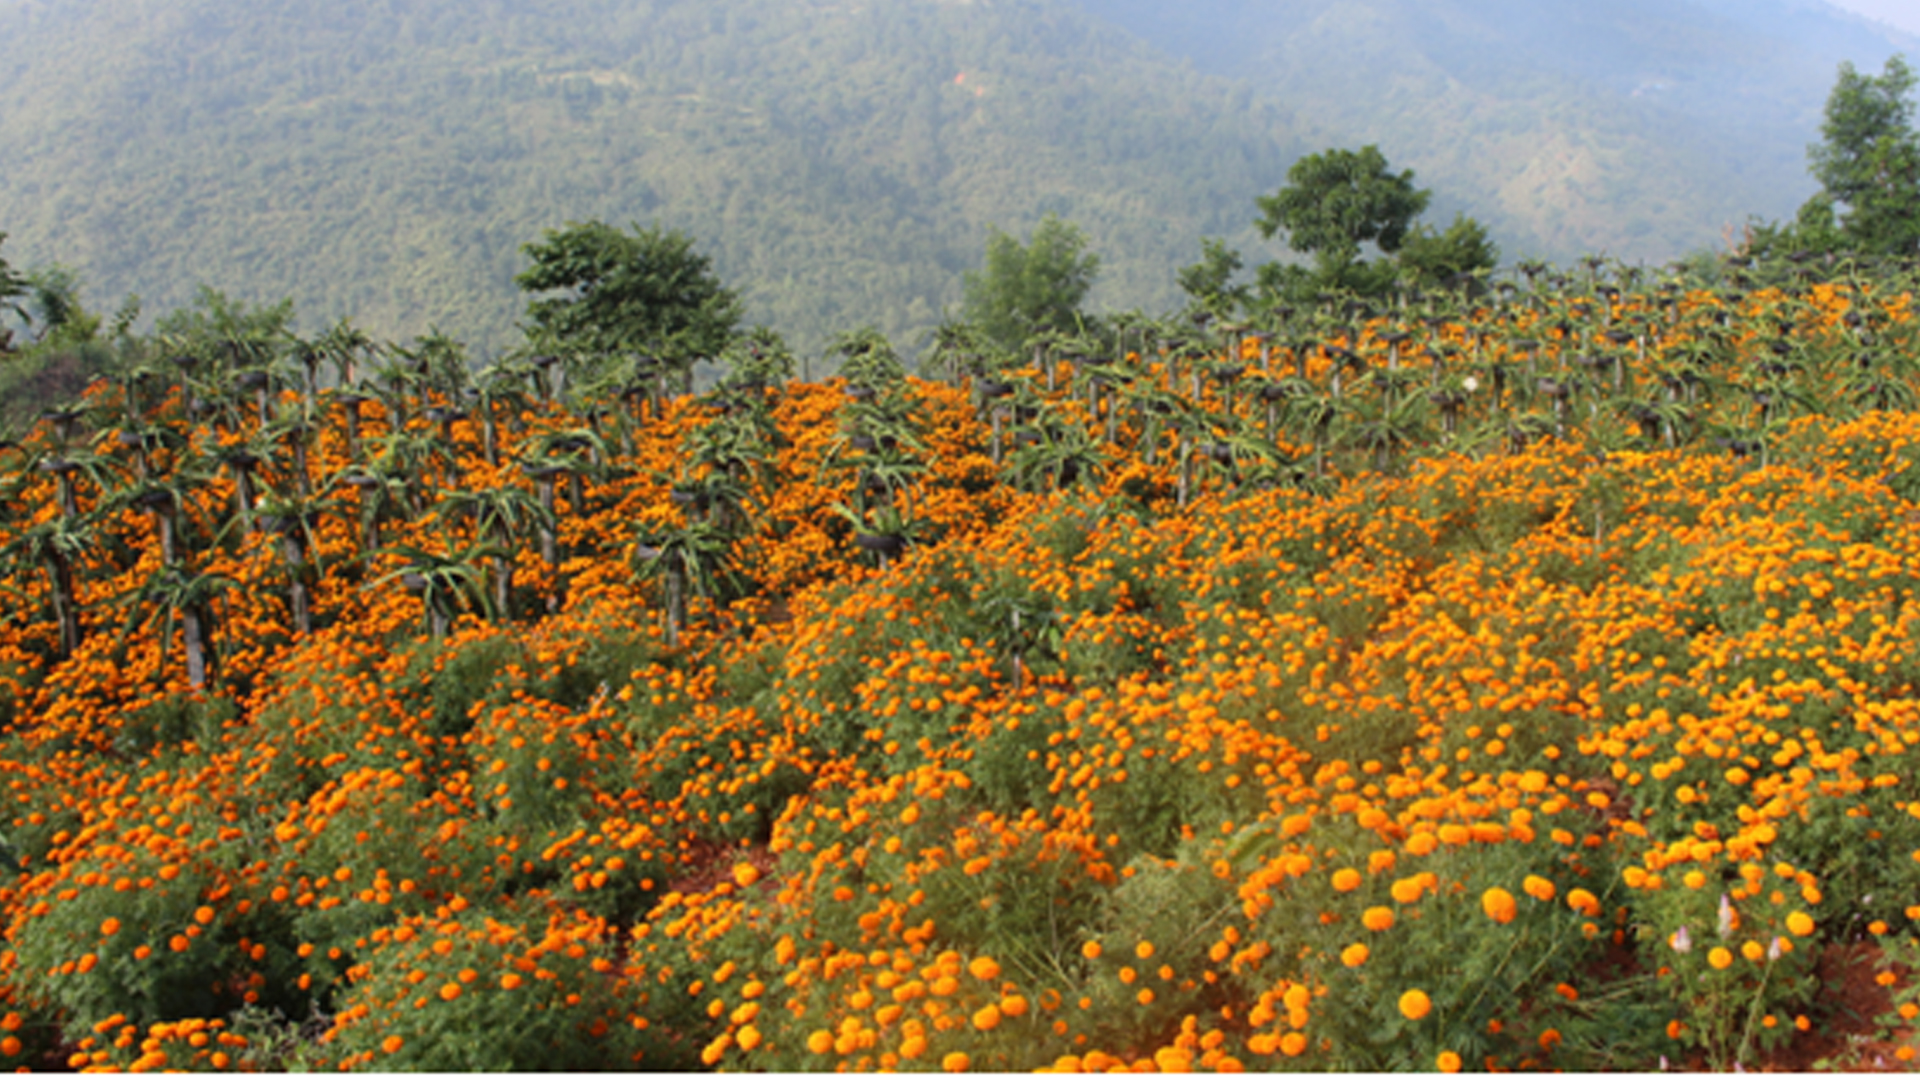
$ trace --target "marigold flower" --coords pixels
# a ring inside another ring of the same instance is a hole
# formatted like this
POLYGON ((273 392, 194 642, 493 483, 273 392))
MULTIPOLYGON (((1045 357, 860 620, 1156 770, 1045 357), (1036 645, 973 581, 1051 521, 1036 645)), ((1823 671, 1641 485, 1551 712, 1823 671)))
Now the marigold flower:
POLYGON ((1370 949, 1365 943, 1356 943, 1346 947, 1341 953, 1341 959, 1344 965, 1350 968, 1356 968, 1365 964, 1370 956, 1370 949))
POLYGON ((1463 1064, 1460 1055, 1452 1051, 1443 1051, 1437 1056, 1436 1063, 1438 1071, 1444 1073, 1458 1073, 1461 1069, 1463 1064))
POLYGON ((1365 910, 1362 915, 1362 923, 1365 928, 1371 931, 1380 932, 1391 929, 1395 922, 1395 915, 1391 908, 1383 906, 1374 906, 1365 910))
POLYGON ((1815 921, 1804 912, 1796 910, 1787 916, 1786 923, 1788 930, 1796 936, 1809 936, 1815 931, 1815 921))
POLYGON ((1484 892, 1482 898, 1482 907, 1488 917, 1501 924, 1508 924, 1517 916, 1517 904, 1513 895, 1503 888, 1491 887, 1484 892))
POLYGON ((1398 1001, 1398 1007, 1403 1016, 1410 1020, 1418 1021, 1430 1014, 1432 1003, 1429 994, 1417 988, 1404 991, 1398 1001))

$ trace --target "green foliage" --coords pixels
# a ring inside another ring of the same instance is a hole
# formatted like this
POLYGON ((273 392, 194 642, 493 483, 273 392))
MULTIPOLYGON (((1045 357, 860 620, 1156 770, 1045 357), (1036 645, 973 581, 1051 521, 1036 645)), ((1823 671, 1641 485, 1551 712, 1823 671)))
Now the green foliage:
POLYGON ((1158 306, 1179 300, 1168 271, 1202 232, 1251 237, 1237 209, 1296 153, 1297 123, 1280 106, 1188 69, 1120 30, 1057 5, 1008 7, 914 2, 827 10, 766 0, 679 0, 637 8, 617 0, 547 0, 479 13, 445 2, 403 9, 355 0, 235 6, 228 0, 186 0, 178 19, 148 20, 109 6, 52 10, 0 3, 1 221, 15 265, 64 260, 106 297, 138 290, 155 313, 188 303, 202 281, 258 302, 294 295, 302 315, 328 322, 347 314, 378 339, 405 340, 434 323, 458 329, 483 357, 514 348, 525 303, 513 284, 520 245, 567 220, 654 221, 697 237, 754 322, 771 325, 812 362, 835 331, 872 320, 896 341, 916 343, 961 301, 960 271, 976 262, 988 222, 1031 222, 1050 210, 1083 224, 1096 250, 1117 252, 1089 303, 1099 307, 1158 306), (208 57, 187 76, 151 67, 153 56, 208 57), (84 74, 103 69, 129 75, 109 85, 84 74))
POLYGON ((1221 238, 1205 237, 1202 241, 1202 256, 1200 261, 1180 269, 1175 276, 1179 285, 1189 298, 1192 306, 1221 315, 1228 315, 1249 301, 1250 286, 1232 283, 1244 264, 1240 253, 1227 247, 1221 238))
POLYGON ((584 359, 589 380, 609 359, 622 354, 646 353, 678 366, 721 354, 741 318, 741 301, 715 276, 710 256, 695 253, 691 236, 656 225, 624 232, 598 220, 543 232, 543 240, 522 247, 533 265, 515 277, 516 286, 532 295, 527 310, 533 340, 584 359))
POLYGON ((1036 333, 1071 331, 1077 324, 1078 314, 1101 264, 1098 256, 1086 250, 1088 240, 1081 228, 1050 213, 1039 222, 1026 245, 995 228, 991 232, 982 269, 965 275, 966 316, 1003 349, 1015 350, 1036 333))
POLYGON ((627 1019, 636 1002, 615 976, 616 931, 599 924, 568 925, 559 919, 547 926, 512 911, 467 912, 448 921, 402 924, 403 932, 383 932, 375 938, 367 961, 371 971, 342 1001, 351 1018, 337 1028, 329 1047, 344 1063, 376 1071, 460 1072, 621 1071, 636 1068, 667 1070, 691 1066, 691 1054, 672 1048, 663 1036, 637 1031, 627 1019))
POLYGON ((1377 146, 1367 145, 1357 152, 1335 148, 1299 159, 1287 172, 1288 183, 1273 195, 1256 198, 1261 214, 1255 224, 1264 237, 1284 233, 1291 247, 1315 258, 1311 274, 1289 266, 1278 277, 1263 270, 1263 281, 1294 300, 1310 301, 1314 292, 1344 288, 1363 294, 1379 293, 1392 280, 1385 260, 1370 264, 1361 258, 1365 244, 1389 256, 1400 249, 1415 221, 1431 200, 1431 191, 1415 188, 1411 169, 1394 174, 1377 146))
POLYGON ((1443 233, 1428 225, 1417 226, 1407 237, 1398 257, 1403 278, 1412 284, 1425 288, 1439 287, 1456 281, 1467 275, 1494 270, 1499 261, 1499 250, 1482 224, 1463 215, 1456 215, 1454 220, 1443 233))
POLYGON ((1909 255, 1920 249, 1920 135, 1913 128, 1915 72, 1898 56, 1888 60, 1882 76, 1867 76, 1845 63, 1826 105, 1821 142, 1809 148, 1810 172, 1823 188, 1801 213, 1803 219, 1815 224, 1823 210, 1839 210, 1839 232, 1850 249, 1872 254, 1909 255))
MULTIPOLYGON (((29 293, 29 282, 12 268, 4 257, 0 255, 0 312, 10 312, 18 319, 24 322, 31 322, 31 318, 19 299, 29 293)), ((0 331, 0 352, 11 351, 12 331, 0 331)), ((4 243, 7 234, 0 232, 0 244, 4 243)))

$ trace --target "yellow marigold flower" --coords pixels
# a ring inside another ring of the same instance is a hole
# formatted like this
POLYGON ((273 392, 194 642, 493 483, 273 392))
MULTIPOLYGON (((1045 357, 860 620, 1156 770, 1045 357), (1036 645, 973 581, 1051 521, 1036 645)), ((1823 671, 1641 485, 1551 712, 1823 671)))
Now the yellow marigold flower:
POLYGON ((1432 1005, 1429 995, 1421 989, 1409 989, 1400 996, 1398 1003, 1399 1010, 1406 1019, 1418 1021, 1429 1015, 1432 1005))
POLYGON ((1786 925, 1790 932, 1797 936, 1809 936, 1815 931, 1815 922, 1810 916, 1801 911, 1794 911, 1787 916, 1786 925))
POLYGON ((1733 960, 1733 954, 1724 947, 1715 946, 1708 954, 1709 964, 1716 970, 1723 970, 1730 966, 1733 960))

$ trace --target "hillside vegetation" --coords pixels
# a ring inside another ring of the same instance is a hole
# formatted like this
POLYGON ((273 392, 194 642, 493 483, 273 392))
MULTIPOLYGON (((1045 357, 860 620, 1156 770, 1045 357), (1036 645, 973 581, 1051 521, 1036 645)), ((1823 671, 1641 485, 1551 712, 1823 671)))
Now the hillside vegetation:
POLYGON ((1636 0, 1604 5, 1508 0, 1366 0, 1362 2, 1217 0, 1171 5, 1135 0, 1076 0, 1076 6, 1115 22, 1212 75, 1236 78, 1309 117, 1322 141, 1338 145, 1377 144, 1433 185, 1448 213, 1458 208, 1488 223, 1509 253, 1567 259, 1598 250, 1628 260, 1666 261, 1691 248, 1719 246, 1750 217, 1787 218, 1811 190, 1805 178, 1805 147, 1816 139, 1820 105, 1841 61, 1874 70, 1899 50, 1920 51, 1920 41, 1862 23, 1822 5, 1778 0, 1751 2, 1636 0))
POLYGON ((1751 215, 1786 217, 1808 195, 1803 155, 1840 59, 1873 70, 1898 46, 1816 4, 1632 3, 1609 5, 1206 0, 1180 6, 1109 0, 844 5, 753 0, 491 4, 190 0, 172 3, 0 1, 0 221, 18 265, 70 264, 98 309, 138 292, 150 317, 186 304, 203 283, 257 304, 292 297, 308 330, 350 314, 377 337, 400 340, 439 325, 493 354, 513 345, 519 246, 569 221, 660 224, 703 238, 750 309, 811 357, 837 332, 869 321, 911 350, 960 298, 960 273, 977 262, 991 226, 1021 234, 1049 211, 1081 224, 1103 260, 1093 310, 1163 310, 1177 299, 1171 270, 1196 256, 1201 236, 1222 236, 1257 263, 1283 254, 1253 233, 1253 199, 1272 191, 1304 152, 1373 142, 1435 190, 1440 222, 1463 210, 1486 223, 1507 256, 1572 259, 1592 251, 1657 263, 1721 241, 1751 215))
POLYGON ((660 222, 703 238, 724 276, 744 291, 752 320, 773 324, 812 353, 832 334, 869 320, 901 341, 916 340, 959 300, 960 273, 977 260, 990 224, 1020 232, 1049 210, 1083 224, 1106 260, 1100 303, 1163 308, 1176 292, 1168 268, 1193 254, 1201 234, 1251 234, 1251 196, 1276 185, 1301 147, 1287 114, 1221 82, 1195 76, 1120 33, 1053 3, 840 5, 779 0, 636 4, 566 0, 511 5, 203 0, 161 6, 109 0, 101 4, 0 4, 0 142, 9 147, 0 205, 17 264, 71 263, 102 307, 136 291, 154 312, 184 305, 201 282, 261 303, 290 295, 310 323, 350 314, 378 336, 400 338, 439 324, 492 352, 512 345, 520 246, 571 220, 660 222))

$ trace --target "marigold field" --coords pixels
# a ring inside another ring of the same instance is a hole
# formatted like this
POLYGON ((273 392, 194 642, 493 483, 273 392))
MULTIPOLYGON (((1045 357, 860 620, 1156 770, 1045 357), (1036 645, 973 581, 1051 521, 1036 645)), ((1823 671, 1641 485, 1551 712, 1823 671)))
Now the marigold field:
POLYGON ((1106 359, 1043 348, 1024 369, 916 379, 875 346, 823 384, 761 379, 748 359, 708 394, 670 394, 657 382, 555 396, 541 366, 477 387, 421 361, 322 389, 298 356, 163 359, 51 415, 0 459, 2 834, 0 1058, 39 1069, 1411 1070, 1732 1068, 1825 1036, 1842 1067, 1911 1060, 1920 890, 1920 415, 1916 334, 1905 290, 1805 281, 1742 293, 1609 286, 1489 295, 1467 307, 1343 312, 1271 336, 1205 326, 1178 342, 1126 331, 1106 359), (1849 1017, 1827 985, 1839 956, 1879 973, 1878 1015, 1849 1017))

